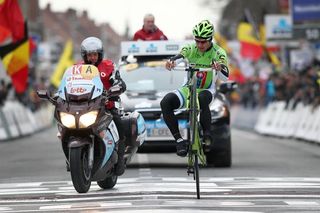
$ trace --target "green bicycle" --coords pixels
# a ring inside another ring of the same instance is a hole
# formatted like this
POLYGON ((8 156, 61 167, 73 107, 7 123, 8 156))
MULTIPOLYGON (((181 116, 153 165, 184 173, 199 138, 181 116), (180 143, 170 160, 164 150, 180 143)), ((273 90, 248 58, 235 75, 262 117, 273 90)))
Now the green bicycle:
POLYGON ((188 175, 193 174, 193 177, 196 182, 196 187, 197 199, 200 199, 200 185, 199 168, 199 164, 205 167, 207 163, 206 156, 203 149, 203 144, 200 137, 200 130, 199 132, 200 123, 198 117, 200 111, 198 102, 198 98, 196 80, 197 79, 195 73, 198 72, 204 72, 213 71, 213 68, 194 68, 191 64, 187 67, 176 67, 172 70, 179 71, 188 71, 188 77, 187 86, 189 90, 189 95, 187 101, 188 102, 187 106, 189 114, 189 120, 188 137, 190 142, 187 156, 188 158, 188 166, 187 173, 188 175))

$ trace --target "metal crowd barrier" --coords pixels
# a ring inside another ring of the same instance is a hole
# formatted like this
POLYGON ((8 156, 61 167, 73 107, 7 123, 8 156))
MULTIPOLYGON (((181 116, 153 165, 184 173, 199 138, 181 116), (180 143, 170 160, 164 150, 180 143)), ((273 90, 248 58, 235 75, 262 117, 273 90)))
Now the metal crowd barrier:
POLYGON ((16 101, 6 101, 5 105, 0 108, 0 140, 9 140, 32 134, 38 131, 51 126, 53 123, 53 112, 54 108, 50 105, 47 105, 32 113, 30 109, 27 108, 20 103, 16 101))

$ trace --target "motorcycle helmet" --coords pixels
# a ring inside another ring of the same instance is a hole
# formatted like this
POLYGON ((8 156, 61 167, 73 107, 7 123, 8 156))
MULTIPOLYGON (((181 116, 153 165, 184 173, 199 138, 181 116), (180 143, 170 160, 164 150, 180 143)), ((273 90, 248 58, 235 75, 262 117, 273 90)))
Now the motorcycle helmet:
POLYGON ((193 28, 193 33, 194 37, 204 39, 211 40, 214 33, 214 26, 208 20, 204 20, 199 23, 193 28))
POLYGON ((102 61, 104 54, 104 52, 102 42, 101 40, 95 37, 89 37, 85 39, 84 39, 81 44, 81 56, 85 63, 87 64, 91 64, 91 62, 87 60, 87 54, 90 53, 94 52, 98 53, 98 59, 96 63, 93 65, 97 66, 102 61))

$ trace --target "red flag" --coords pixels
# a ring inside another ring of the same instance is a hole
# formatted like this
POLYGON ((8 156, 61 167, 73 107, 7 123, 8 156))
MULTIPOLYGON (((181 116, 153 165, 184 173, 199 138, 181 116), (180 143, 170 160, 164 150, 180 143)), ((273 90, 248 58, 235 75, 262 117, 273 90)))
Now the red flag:
POLYGON ((24 24, 24 19, 19 5, 17 0, 0 0, 0 26, 9 29, 12 35, 12 42, 16 42, 24 38, 25 27, 24 24))
POLYGON ((11 39, 12 35, 10 30, 0 25, 0 46, 5 45, 11 42, 11 39))
POLYGON ((263 53, 263 48, 259 45, 254 44, 252 43, 241 41, 240 40, 241 46, 240 53, 243 58, 247 58, 251 59, 255 61, 260 59, 263 53))
POLYGON ((36 44, 34 40, 31 38, 29 38, 29 52, 30 58, 32 54, 36 48, 36 44))

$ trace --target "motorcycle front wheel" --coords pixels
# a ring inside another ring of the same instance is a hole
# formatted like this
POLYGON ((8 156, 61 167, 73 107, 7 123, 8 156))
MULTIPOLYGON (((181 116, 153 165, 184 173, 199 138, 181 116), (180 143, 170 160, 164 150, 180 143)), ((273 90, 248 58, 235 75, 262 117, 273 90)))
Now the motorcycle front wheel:
POLYGON ((87 146, 80 146, 82 147, 71 148, 70 151, 70 169, 71 177, 75 190, 79 193, 86 193, 89 189, 91 185, 91 171, 89 167, 89 160, 88 151, 89 151, 87 146))

